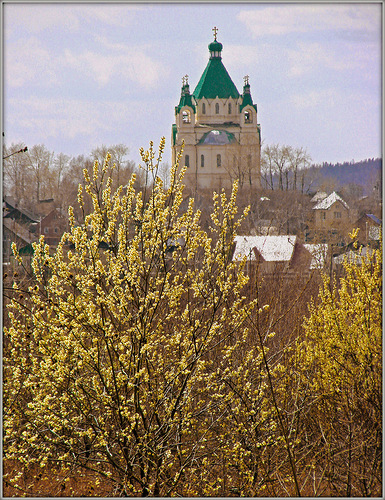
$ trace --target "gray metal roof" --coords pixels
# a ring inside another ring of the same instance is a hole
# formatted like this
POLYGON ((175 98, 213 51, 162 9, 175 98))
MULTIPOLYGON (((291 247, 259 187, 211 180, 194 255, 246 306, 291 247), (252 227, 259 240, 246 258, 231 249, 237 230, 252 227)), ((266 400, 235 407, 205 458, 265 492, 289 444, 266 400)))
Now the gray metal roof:
POLYGON ((231 144, 237 142, 235 137, 232 133, 222 130, 213 130, 203 135, 203 137, 199 140, 198 144, 215 145, 220 145, 231 144))

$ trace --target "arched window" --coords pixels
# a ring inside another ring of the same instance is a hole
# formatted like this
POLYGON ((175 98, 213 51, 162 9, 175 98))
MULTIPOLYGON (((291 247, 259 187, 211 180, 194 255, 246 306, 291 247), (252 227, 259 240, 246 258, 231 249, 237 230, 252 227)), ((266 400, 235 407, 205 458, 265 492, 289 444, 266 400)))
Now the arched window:
POLYGON ((228 114, 231 114, 232 110, 231 103, 228 103, 228 114))
POLYGON ((217 154, 217 167, 221 167, 221 154, 217 154))
POLYGON ((247 110, 246 112, 245 110, 244 117, 245 123, 251 123, 252 121, 252 116, 251 112, 247 110))
POLYGON ((218 114, 219 114, 219 103, 216 103, 215 106, 215 113, 218 114))
POLYGON ((182 117, 183 123, 190 123, 191 121, 190 113, 186 110, 182 112, 182 117))
POLYGON ((186 167, 190 167, 189 159, 189 155, 185 155, 185 165, 186 167))
POLYGON ((201 158, 201 167, 204 167, 204 156, 202 153, 201 158))
POLYGON ((206 114, 206 108, 205 103, 202 103, 202 114, 206 114))

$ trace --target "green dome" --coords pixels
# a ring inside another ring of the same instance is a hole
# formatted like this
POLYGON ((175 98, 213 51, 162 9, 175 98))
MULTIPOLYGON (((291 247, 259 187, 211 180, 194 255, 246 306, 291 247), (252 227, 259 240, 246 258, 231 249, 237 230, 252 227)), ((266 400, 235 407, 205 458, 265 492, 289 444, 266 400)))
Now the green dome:
POLYGON ((208 46, 210 52, 218 52, 222 51, 223 47, 223 46, 220 42, 216 41, 212 41, 208 46))

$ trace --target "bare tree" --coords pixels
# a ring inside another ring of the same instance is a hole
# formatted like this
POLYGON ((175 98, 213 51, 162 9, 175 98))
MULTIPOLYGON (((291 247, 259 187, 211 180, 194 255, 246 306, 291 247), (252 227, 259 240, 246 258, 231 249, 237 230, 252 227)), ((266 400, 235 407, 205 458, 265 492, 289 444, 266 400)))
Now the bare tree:
POLYGON ((12 143, 8 148, 4 146, 3 155, 4 161, 3 166, 4 193, 13 196, 18 203, 22 202, 26 196, 25 192, 28 187, 29 183, 27 182, 28 172, 26 149, 25 143, 12 143))
MULTIPOLYGON (((273 190, 273 178, 274 174, 278 174, 278 187, 280 190, 284 190, 283 183, 283 179, 290 168, 290 159, 291 147, 285 145, 281 147, 278 143, 264 148, 262 156, 262 164, 265 175, 265 181, 268 173, 269 179, 268 183, 273 190)), ((286 188, 288 188, 288 177, 286 177, 286 188)))
POLYGON ((38 201, 47 195, 50 176, 50 168, 53 158, 53 153, 48 150, 44 145, 40 144, 39 145, 35 145, 27 152, 29 167, 32 171, 32 173, 34 194, 32 194, 32 200, 38 201))
POLYGON ((290 157, 289 158, 290 168, 293 174, 292 190, 297 190, 297 180, 298 170, 302 170, 301 192, 303 192, 304 184, 304 170, 310 166, 311 157, 303 147, 297 148, 289 148, 290 157))
POLYGON ((62 183, 65 177, 65 174, 69 167, 70 156, 66 155, 62 153, 60 153, 54 157, 53 164, 52 181, 55 194, 55 198, 59 205, 62 207, 65 196, 65 191, 61 188, 63 188, 62 183))
POLYGON ((267 188, 274 190, 274 177, 278 177, 278 190, 289 190, 290 180, 292 176, 292 189, 297 191, 298 175, 299 170, 302 170, 301 187, 301 192, 304 193, 305 183, 305 169, 309 167, 311 159, 305 148, 301 147, 296 148, 286 145, 273 144, 265 146, 263 149, 261 162, 262 178, 267 188))
POLYGON ((115 170, 114 183, 114 188, 116 188, 120 185, 124 185, 128 183, 131 176, 135 169, 135 165, 134 162, 128 159, 129 149, 125 144, 117 144, 108 146, 102 145, 96 148, 91 151, 91 157, 93 161, 98 161, 98 165, 102 165, 107 154, 111 154, 111 165, 114 165, 115 170))

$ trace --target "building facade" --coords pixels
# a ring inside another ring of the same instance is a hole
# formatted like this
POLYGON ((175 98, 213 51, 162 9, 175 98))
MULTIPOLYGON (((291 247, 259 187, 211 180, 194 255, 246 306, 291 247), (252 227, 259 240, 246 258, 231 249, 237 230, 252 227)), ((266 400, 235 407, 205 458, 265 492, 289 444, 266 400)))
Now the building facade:
POLYGON ((350 209, 348 205, 336 192, 332 192, 329 196, 320 201, 313 207, 314 219, 314 238, 320 242, 329 242, 342 247, 348 239, 348 234, 351 229, 351 224, 350 209))
POLYGON ((195 89, 191 95, 187 75, 183 78, 180 102, 175 108, 175 123, 172 127, 172 160, 174 164, 183 147, 180 165, 188 167, 184 183, 193 190, 231 188, 233 181, 237 179, 241 187, 260 188, 260 169, 261 135, 260 126, 257 121, 257 106, 253 102, 250 91, 249 76, 244 77, 243 93, 240 94, 222 62, 222 44, 216 40, 216 28, 214 28, 214 41, 208 45, 210 56, 209 61, 195 89))

